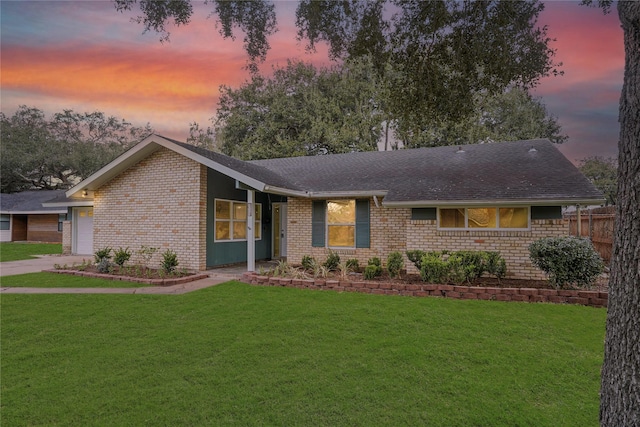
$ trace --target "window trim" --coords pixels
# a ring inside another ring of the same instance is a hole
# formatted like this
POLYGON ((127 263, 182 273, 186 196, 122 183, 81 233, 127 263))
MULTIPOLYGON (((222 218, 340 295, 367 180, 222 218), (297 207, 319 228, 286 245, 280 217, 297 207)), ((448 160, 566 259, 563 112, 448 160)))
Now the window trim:
MULTIPOLYGON (((234 222, 238 222, 245 223, 245 228, 249 217, 248 207, 248 203, 244 201, 218 198, 214 198, 213 215, 213 235, 215 243, 245 242, 249 239, 245 238, 240 239, 233 239, 233 228, 234 222), (218 201, 230 203, 230 218, 226 218, 218 219, 216 215, 216 204, 218 201), (216 225, 218 221, 229 223, 229 229, 230 235, 229 239, 218 239, 216 232, 216 225), (233 208, 234 204, 241 204, 247 206, 247 219, 241 220, 235 220, 233 217, 234 210, 233 208)), ((254 240, 258 241, 262 240, 262 203, 258 202, 253 202, 254 206, 259 212, 260 219, 255 219, 257 214, 253 213, 252 217, 254 217, 254 240), (259 228, 260 230, 260 236, 256 238, 255 230, 259 228)))
POLYGON ((438 207, 437 212, 437 229, 445 231, 474 231, 478 232, 487 231, 530 231, 532 222, 531 215, 531 206, 508 206, 489 205, 485 206, 454 206, 438 207), (527 228, 512 228, 500 227, 500 209, 508 209, 511 208, 523 208, 527 209, 527 228), (471 209, 496 209, 496 227, 489 228, 481 227, 469 227, 469 221, 468 210, 471 209), (464 213, 465 227, 441 227, 440 223, 441 219, 441 209, 464 209, 464 213))
POLYGON ((342 249, 356 249, 357 245, 357 199, 327 199, 325 202, 325 235, 326 247, 329 249, 341 250, 342 249), (334 203, 343 201, 352 201, 354 206, 354 215, 352 223, 329 223, 329 203, 334 202, 334 203), (329 226, 353 226, 353 246, 331 246, 329 236, 329 226))

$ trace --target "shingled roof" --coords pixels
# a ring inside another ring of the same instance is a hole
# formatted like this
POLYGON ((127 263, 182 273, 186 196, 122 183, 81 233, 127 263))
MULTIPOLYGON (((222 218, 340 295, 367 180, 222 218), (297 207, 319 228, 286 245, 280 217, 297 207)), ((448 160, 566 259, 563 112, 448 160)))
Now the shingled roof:
POLYGON ((0 212, 4 213, 19 214, 66 213, 66 209, 62 209, 59 207, 43 207, 42 204, 50 200, 64 195, 65 190, 33 190, 7 194, 5 193, 0 194, 0 212))
POLYGON ((387 192, 383 202, 387 205, 422 205, 495 202, 500 203, 534 203, 562 202, 566 204, 591 202, 597 204, 604 200, 602 195, 584 175, 548 140, 527 140, 512 142, 438 147, 379 152, 367 152, 308 157, 298 157, 255 161, 251 163, 267 168, 289 180, 291 187, 306 189, 311 197, 334 192, 387 192))
POLYGON ((244 161, 157 135, 152 135, 112 162, 67 192, 65 197, 78 198, 82 192, 94 190, 150 154, 164 147, 229 176, 245 186, 263 192, 290 196, 315 198, 384 196, 383 204, 389 206, 428 206, 482 204, 523 204, 538 205, 601 204, 605 199, 588 179, 547 140, 537 140, 413 149, 382 152, 366 152, 248 161, 244 161))

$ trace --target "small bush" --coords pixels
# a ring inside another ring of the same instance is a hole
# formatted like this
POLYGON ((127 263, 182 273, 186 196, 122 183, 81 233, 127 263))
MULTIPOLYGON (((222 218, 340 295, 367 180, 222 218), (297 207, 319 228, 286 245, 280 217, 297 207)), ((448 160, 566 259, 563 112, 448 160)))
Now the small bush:
POLYGON ((505 277, 507 269, 506 265, 506 261, 502 257, 499 252, 486 252, 486 271, 490 274, 496 277, 499 280, 505 277))
POLYGON ((145 267, 147 267, 150 261, 153 256, 158 250, 158 248, 145 246, 146 245, 142 245, 140 250, 137 251, 137 253, 142 259, 145 267))
POLYGON ((358 259, 352 258, 353 259, 348 259, 346 262, 347 267, 353 271, 355 272, 359 271, 359 263, 358 259))
POLYGON ((130 259, 132 254, 128 247, 124 249, 120 247, 117 251, 114 251, 114 263, 121 267, 130 259))
POLYGON ((107 261, 111 259, 111 253, 112 249, 110 247, 106 247, 104 248, 99 250, 95 252, 94 256, 96 264, 99 264, 102 260, 106 259, 107 261))
POLYGON ((309 255, 304 255, 302 258, 301 263, 302 267, 306 270, 313 270, 313 269, 316 264, 316 259, 309 255))
POLYGON ((399 252, 391 252, 387 258, 387 269, 389 273, 390 277, 399 277, 401 271, 404 266, 404 262, 402 254, 399 252))
POLYGON ((173 272, 179 264, 177 257, 177 255, 173 250, 167 249, 162 255, 163 259, 161 263, 161 267, 164 272, 168 274, 173 272))
POLYGON ((381 272, 381 268, 375 265, 367 265, 364 270, 363 275, 364 279, 369 280, 371 280, 378 276, 381 272))
POLYGON ((329 271, 336 270, 340 262, 340 256, 336 253, 332 251, 329 251, 327 258, 323 264, 324 268, 325 266, 329 271))
POLYGON ((381 275, 382 271, 381 262, 379 258, 373 257, 368 260, 368 264, 364 270, 363 275, 365 279, 370 280, 376 277, 381 275))
POLYGON ((426 254, 426 252, 421 250, 409 250, 411 251, 406 251, 407 258, 413 263, 418 270, 421 270, 422 266, 422 259, 426 254))
POLYGON ((111 263, 108 258, 104 257, 100 259, 100 261, 96 263, 96 268, 99 273, 109 273, 112 271, 112 267, 111 263))
POLYGON ((565 237, 549 237, 538 240, 530 244, 529 248, 530 258, 533 264, 547 274, 552 284, 557 288, 568 288, 572 286, 583 287, 590 287, 604 269, 604 264, 601 257, 595 250, 589 240, 570 236, 565 237))
POLYGON ((285 277, 286 277, 292 273, 293 267, 292 267, 284 260, 280 260, 275 268, 274 267, 273 274, 274 276, 285 277))
POLYGON ((448 280, 448 275, 449 267, 448 263, 441 258, 442 254, 441 252, 425 252, 421 259, 420 264, 421 267, 420 274, 423 281, 429 283, 446 283, 448 280))

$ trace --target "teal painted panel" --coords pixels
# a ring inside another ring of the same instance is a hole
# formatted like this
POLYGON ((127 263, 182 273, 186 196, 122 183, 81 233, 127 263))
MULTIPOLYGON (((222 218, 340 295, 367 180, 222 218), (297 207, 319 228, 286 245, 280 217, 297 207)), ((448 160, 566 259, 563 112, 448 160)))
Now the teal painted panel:
POLYGON ((411 220, 436 220, 436 213, 437 209, 435 208, 412 208, 411 213, 411 220))
POLYGON ((368 199, 358 199, 356 202, 356 248, 370 248, 370 204, 368 199))
POLYGON ((561 206, 531 206, 531 220, 542 219, 562 219, 562 210, 561 206))
POLYGON ((312 214, 312 247, 325 247, 325 228, 326 206, 326 200, 317 200, 313 201, 312 214))
MULTIPOLYGON (((214 202, 216 198, 246 202, 247 194, 246 190, 235 189, 235 180, 209 168, 207 179, 207 222, 206 226, 207 232, 207 267, 213 267, 221 265, 246 262, 246 241, 232 242, 214 242, 214 202)), ((271 217, 272 213, 271 204, 275 202, 287 202, 284 197, 255 192, 255 203, 262 204, 262 219, 261 240, 256 240, 256 259, 270 259, 272 255, 271 217)))

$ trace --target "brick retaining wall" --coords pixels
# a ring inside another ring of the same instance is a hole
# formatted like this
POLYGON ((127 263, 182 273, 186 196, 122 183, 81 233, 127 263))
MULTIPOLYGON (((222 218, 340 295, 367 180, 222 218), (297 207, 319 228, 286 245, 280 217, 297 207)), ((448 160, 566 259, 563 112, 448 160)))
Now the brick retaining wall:
POLYGON ((327 279, 297 279, 265 276, 261 276, 254 273, 244 273, 241 282, 258 285, 292 287, 305 289, 320 290, 329 290, 341 292, 356 292, 374 294, 394 295, 424 297, 429 296, 462 299, 492 300, 499 301, 538 302, 576 304, 597 307, 607 307, 608 293, 596 291, 541 289, 529 288, 509 288, 424 284, 407 284, 371 281, 347 281, 327 279))

